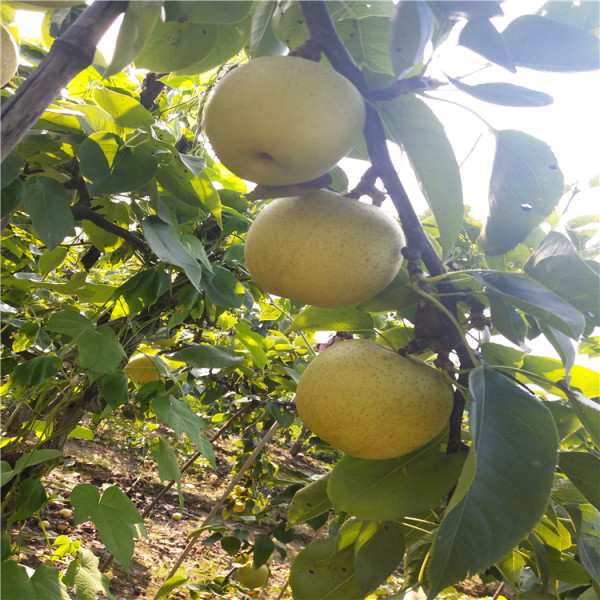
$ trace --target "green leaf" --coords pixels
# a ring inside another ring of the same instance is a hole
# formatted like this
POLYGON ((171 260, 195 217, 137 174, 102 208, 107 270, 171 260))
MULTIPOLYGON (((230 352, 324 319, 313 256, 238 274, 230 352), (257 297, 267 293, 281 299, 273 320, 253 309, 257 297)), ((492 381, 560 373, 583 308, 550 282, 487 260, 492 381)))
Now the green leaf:
POLYGON ((122 361, 126 356, 125 352, 118 339, 114 331, 110 325, 106 324, 101 326, 94 330, 87 330, 82 333, 77 342, 77 348, 79 355, 81 366, 86 370, 98 373, 109 373, 115 369, 122 361))
POLYGON ((43 177, 30 177, 25 184, 24 197, 25 195, 24 205, 25 211, 30 215, 35 233, 43 243, 52 251, 71 231, 74 221, 69 204, 69 196, 63 186, 57 180, 41 176, 43 177))
POLYGON ((504 301, 543 321, 572 338, 576 339, 582 334, 585 323, 585 318, 580 312, 549 289, 525 275, 514 273, 483 272, 473 275, 474 279, 486 286, 486 291, 490 291, 501 296, 504 301))
POLYGON ((23 201, 23 197, 25 189, 25 183, 20 179, 15 179, 11 184, 3 188, 2 189, 2 201, 0 204, 0 218, 4 218, 12 214, 20 205, 23 201))
POLYGON ((553 98, 548 94, 524 87, 504 82, 499 82, 485 83, 474 85, 467 85, 458 80, 451 77, 447 77, 450 82, 458 89, 482 101, 504 106, 523 107, 536 107, 547 106, 553 103, 553 98))
POLYGON ((401 1, 396 4, 390 21, 389 40, 389 52, 396 78, 400 78, 411 70, 422 60, 426 46, 431 41, 435 24, 433 15, 430 8, 425 3, 401 1))
MULTIPOLYGON (((1 588, 4 597, 10 589, 10 600, 49 600, 69 600, 71 597, 68 592, 66 585, 61 581, 61 575, 59 569, 44 565, 40 565, 30 578, 25 567, 12 560, 2 561, 1 570, 1 588)), ((87 600, 80 595, 81 600, 87 600)), ((115 597, 107 596, 111 600, 115 597)))
POLYGON ((340 551, 336 551, 336 541, 333 537, 315 541, 301 551, 296 557, 291 568, 289 580, 294 600, 363 600, 364 594, 359 585, 354 572, 354 557, 353 546, 348 546, 340 551))
POLYGON ((237 308, 241 307, 245 299, 245 290, 243 286, 235 276, 235 275, 225 268, 220 266, 214 266, 212 272, 204 270, 202 276, 202 284, 209 299, 218 306, 222 306, 228 308, 237 308))
POLYGON ((128 95, 113 91, 101 86, 93 91, 93 98, 97 105, 111 115, 119 127, 130 129, 146 129, 153 125, 155 120, 151 113, 136 100, 128 95))
POLYGON ((104 78, 109 78, 121 71, 136 58, 141 51, 160 17, 163 2, 155 0, 137 0, 128 4, 118 35, 112 59, 104 74, 104 78))
POLYGON ((272 17, 276 6, 276 2, 271 0, 266 0, 254 5, 250 27, 249 42, 249 57, 254 58, 265 55, 274 55, 283 54, 286 48, 275 36, 273 32, 272 17))
POLYGON ((461 30, 459 36, 459 44, 479 54, 488 60, 507 69, 512 73, 516 72, 509 50, 503 37, 487 17, 476 17, 469 20, 461 30))
POLYGON ((288 511, 288 527, 312 519, 329 511, 332 506, 327 490, 330 474, 328 473, 305 486, 294 495, 288 511))
POLYGON ((457 239, 462 228, 464 212, 461 181, 458 163, 443 126, 433 112, 422 100, 406 95, 384 103, 380 107, 381 115, 392 139, 404 149, 414 170, 428 204, 434 215, 440 235, 440 242, 444 256, 448 255, 457 239))
POLYGON ((575 585, 589 585, 590 579, 585 569, 582 564, 562 553, 556 548, 548 545, 544 545, 544 549, 548 566, 550 576, 557 581, 568 583, 575 585))
POLYGON ((40 324, 36 322, 28 322, 21 327, 13 340, 12 348, 13 352, 22 352, 34 345, 38 337, 40 330, 40 324))
POLYGON ((510 341, 519 346, 523 347, 528 328, 526 322, 518 311, 507 303, 500 294, 493 293, 491 290, 487 290, 487 295, 490 306, 490 313, 493 326, 496 330, 510 341))
POLYGON ((355 575, 361 589, 366 593, 376 588, 390 576, 402 560, 405 549, 404 539, 401 528, 394 522, 388 521, 377 524, 374 532, 369 532, 368 537, 363 536, 361 531, 355 543, 355 575))
POLYGON ((570 403, 596 447, 600 447, 600 404, 589 399, 583 394, 576 390, 571 390, 566 392, 570 403))
POLYGON ((6 461, 0 461, 0 486, 4 486, 7 483, 17 474, 12 468, 10 464, 6 461))
POLYGON ((57 269, 64 260, 68 253, 68 248, 60 246, 58 246, 52 250, 46 250, 39 259, 38 266, 41 274, 44 276, 57 269))
POLYGON ((19 521, 26 519, 44 506, 48 500, 45 488, 39 479, 26 478, 22 480, 19 484, 18 490, 15 502, 15 511, 7 521, 7 526, 19 521))
POLYGON ((26 453, 17 460, 14 467, 15 473, 21 473, 26 467, 30 467, 41 463, 54 460, 62 455, 62 451, 53 449, 44 449, 40 450, 35 450, 26 453))
POLYGON ((179 502, 180 510, 182 510, 184 499, 182 494, 181 477, 181 472, 175 451, 168 443, 163 436, 157 436, 152 440, 151 449, 151 454, 158 466, 158 472, 161 483, 172 479, 176 482, 179 498, 179 502))
POLYGON ((68 310, 53 313, 50 317, 45 328, 52 332, 64 334, 70 337, 74 338, 83 331, 90 329, 92 329, 91 321, 86 317, 78 312, 68 310))
POLYGON ((219 25, 204 25, 192 22, 164 21, 158 20, 147 41, 135 61, 136 67, 160 73, 167 73, 180 70, 190 66, 204 58, 213 50, 217 43, 219 29, 219 25))
POLYGON ((182 575, 176 575, 164 581, 164 582, 161 586, 158 595, 159 598, 166 598, 173 590, 182 585, 190 578, 182 575))
POLYGON ((539 8, 538 13, 550 19, 592 32, 598 29, 598 24, 600 21, 600 5, 595 2, 565 2, 553 0, 549 0, 539 8))
POLYGON ((275 544, 270 536, 262 534, 257 534, 254 539, 253 560, 254 567, 258 568, 264 564, 270 557, 275 549, 275 544))
POLYGON ((57 371, 60 365, 58 357, 53 355, 35 357, 15 367, 11 374, 11 384, 17 386, 28 386, 37 385, 54 375, 57 371))
POLYGON ((437 13, 444 18, 452 20, 482 18, 488 19, 498 16, 502 16, 504 13, 501 7, 500 2, 487 0, 480 1, 474 0, 445 0, 441 1, 430 2, 437 13))
POLYGON ((552 231, 547 236, 524 266, 524 271, 529 275, 569 302, 588 317, 595 325, 600 326, 600 307, 598 302, 597 293, 600 286, 600 276, 579 255, 570 240, 560 232, 552 231))
POLYGON ((109 587, 110 583, 110 579, 99 570, 99 560, 90 549, 83 548, 79 548, 77 559, 70 563, 64 578, 65 583, 74 588, 78 598, 81 600, 96 600, 98 593, 102 593, 109 600, 117 600, 110 592, 109 587))
POLYGON ((184 400, 179 400, 172 396, 160 396, 152 400, 152 408, 157 417, 175 431, 179 437, 185 432, 190 440, 214 468, 215 464, 214 451, 210 442, 206 436, 200 431, 206 426, 203 420, 193 412, 189 405, 184 400))
POLYGON ((243 22, 226 25, 211 25, 207 26, 215 29, 215 43, 210 51, 200 60, 186 67, 177 70, 177 75, 194 75, 206 72, 221 65, 234 56, 239 53, 246 44, 248 39, 250 21, 249 19, 243 22))
POLYGON ((128 316, 136 314, 155 303, 166 291, 170 283, 169 276, 164 270, 153 267, 138 273, 121 285, 116 291, 114 296, 115 304, 111 315, 111 319, 115 319, 123 316, 128 316))
POLYGON ((235 324, 236 337, 250 352, 254 361, 259 369, 264 369, 269 361, 263 346, 264 341, 262 336, 256 332, 251 331, 249 326, 245 321, 240 321, 235 324))
POLYGON ((187 164, 183 162, 182 157, 170 155, 168 160, 163 159, 157 170, 156 178, 162 187, 173 194, 181 201, 195 207, 202 207, 202 199, 206 192, 205 188, 201 186, 202 182, 197 180, 197 177, 187 164))
POLYGON ((171 360, 183 362, 193 367, 200 368, 223 368, 237 365, 243 361, 244 357, 238 354, 233 350, 226 347, 203 344, 197 345, 188 345, 171 356, 171 360))
POLYGON ((561 469, 565 474, 577 488, 596 509, 600 510, 600 479, 598 475, 600 474, 600 459, 592 454, 587 452, 561 452, 559 455, 559 465, 561 469))
POLYGON ((111 372, 113 373, 108 373, 102 378, 101 385, 102 397, 114 410, 128 401, 128 379, 124 372, 111 372))
POLYGON ((354 307, 348 307, 331 309, 309 306, 302 310, 293 320, 287 331, 372 331, 375 326, 373 318, 370 314, 354 307))
POLYGON ((331 473, 328 488, 328 494, 336 511, 349 513, 361 519, 379 521, 399 519, 403 517, 419 515, 437 506, 444 495, 451 489, 458 479, 466 457, 464 453, 441 455, 437 446, 392 459, 374 461, 345 456, 336 464, 331 473))
POLYGON ((191 283, 200 291, 200 281, 202 273, 200 265, 191 255, 172 226, 162 221, 157 217, 152 215, 144 218, 141 224, 145 238, 152 250, 160 260, 179 267, 183 269, 191 283))
POLYGON ((155 158, 144 149, 126 146, 121 138, 113 133, 99 132, 91 135, 83 141, 79 149, 80 168, 85 180, 90 195, 111 195, 135 190, 145 185, 152 180, 157 170, 157 163, 155 158))
POLYGON ((558 167, 556 158, 549 146, 544 142, 522 131, 510 130, 504 130, 496 132, 496 149, 490 183, 489 215, 482 231, 479 243, 486 254, 495 255, 504 254, 526 239, 531 232, 553 212, 563 192, 563 175, 558 167))
POLYGON ((503 36, 516 65, 543 71, 558 72, 573 72, 597 70, 600 66, 600 40, 595 36, 581 29, 537 15, 522 15, 511 22, 503 32, 503 36))
POLYGON ((14 181, 16 180, 23 170, 25 164, 23 159, 17 152, 13 151, 2 161, 0 168, 0 188, 3 189, 10 185, 14 181))
POLYGON ((563 333, 544 323, 539 323, 540 329, 546 338, 554 348, 560 357, 565 369, 565 373, 567 376, 574 365, 577 356, 577 351, 575 342, 563 333))
POLYGON ((469 406, 469 424, 473 441, 472 450, 474 472, 469 474, 467 485, 460 480, 450 505, 436 535, 429 567, 430 589, 429 598, 434 598, 439 591, 473 573, 478 572, 504 556, 533 528, 543 514, 552 486, 558 443, 557 433, 552 416, 543 404, 502 375, 490 369, 478 368, 471 373, 469 385, 472 400, 469 406))
POLYGON ((184 20, 202 24, 210 23, 219 24, 229 24, 238 22, 244 20, 249 14, 253 6, 246 1, 239 1, 231 0, 227 4, 223 4, 222 0, 206 0, 192 3, 185 1, 170 1, 165 4, 165 17, 166 21, 178 20, 183 22, 184 20))
MULTIPOLYGON (((523 361, 523 370, 532 372, 542 376, 554 382, 563 383, 560 387, 564 390, 567 378, 571 387, 580 389, 586 395, 590 397, 596 396, 600 387, 600 373, 594 370, 578 365, 573 366, 569 373, 568 379, 565 375, 564 368, 561 362, 553 358, 530 355, 526 355, 523 361)), ((539 382, 541 386, 543 382, 539 382)))
POLYGON ((600 512, 592 506, 583 504, 578 506, 578 510, 581 516, 577 527, 578 537, 577 545, 581 562, 596 583, 600 583, 600 512))
POLYGON ((104 490, 102 497, 96 487, 91 484, 80 484, 73 489, 70 500, 74 510, 73 516, 75 524, 79 524, 91 519, 96 527, 101 540, 108 550, 129 574, 129 562, 133 555, 134 549, 134 537, 138 538, 142 535, 147 538, 147 533, 143 523, 143 519, 135 506, 120 489, 115 486, 110 486, 104 490))

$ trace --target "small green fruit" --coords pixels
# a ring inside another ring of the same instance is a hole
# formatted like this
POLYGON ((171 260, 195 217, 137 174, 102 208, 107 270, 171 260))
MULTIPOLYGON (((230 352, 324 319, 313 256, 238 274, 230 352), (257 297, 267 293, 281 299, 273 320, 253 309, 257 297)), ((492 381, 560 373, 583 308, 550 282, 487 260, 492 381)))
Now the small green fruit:
POLYGON ((255 589, 263 587, 267 583, 269 576, 269 570, 266 564, 261 565, 258 569, 254 567, 253 562, 248 562, 242 567, 238 569, 235 578, 242 586, 248 589, 255 589))

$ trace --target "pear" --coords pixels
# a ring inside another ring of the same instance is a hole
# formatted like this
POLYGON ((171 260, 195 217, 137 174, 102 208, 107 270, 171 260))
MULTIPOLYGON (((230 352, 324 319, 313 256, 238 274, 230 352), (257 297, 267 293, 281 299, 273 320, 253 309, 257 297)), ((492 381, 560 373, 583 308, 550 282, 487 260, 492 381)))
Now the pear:
POLYGON ((268 565, 264 564, 257 568, 255 568, 251 560, 243 566, 238 569, 235 576, 236 580, 244 587, 251 590, 263 587, 267 583, 269 576, 269 572, 268 565))
POLYGON ((16 43, 13 37, 5 26, 0 24, 0 87, 2 87, 11 80, 17 71, 18 59, 18 51, 16 43))
POLYGON ((226 167, 241 178, 267 186, 288 185, 313 180, 330 171, 353 147, 361 136, 365 120, 365 107, 361 95, 350 81, 330 67, 298 57, 274 56, 262 56, 233 69, 219 81, 206 107, 203 127, 215 153, 226 167))
POLYGON ((126 376, 142 385, 151 381, 155 381, 160 380, 166 366, 161 358, 157 356, 152 356, 144 354, 138 354, 130 359, 124 369, 126 376))
POLYGON ((317 355, 302 374, 296 391, 296 404, 298 415, 309 430, 333 446, 354 457, 368 459, 387 459, 407 454, 424 446, 441 432, 448 420, 453 406, 453 389, 435 369, 418 360, 401 356, 374 341, 353 339, 335 343, 317 355))
POLYGON ((258 286, 270 293, 304 303, 327 308, 350 306, 373 297, 386 287, 396 275, 403 261, 401 250, 405 243, 404 236, 398 222, 381 209, 323 189, 304 195, 276 199, 261 211, 247 232, 245 243, 245 258, 247 267, 258 286))

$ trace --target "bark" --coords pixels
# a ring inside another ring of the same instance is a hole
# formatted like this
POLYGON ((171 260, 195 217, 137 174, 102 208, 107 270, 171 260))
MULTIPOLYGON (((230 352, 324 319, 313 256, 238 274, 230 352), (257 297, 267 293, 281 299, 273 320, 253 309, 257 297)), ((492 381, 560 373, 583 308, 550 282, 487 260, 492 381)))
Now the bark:
POLYGON ((2 105, 1 122, 2 140, 1 161, 11 152, 70 81, 80 72, 92 64, 97 45, 105 33, 120 13, 124 12, 128 2, 119 0, 115 1, 95 0, 80 16, 66 32, 54 42, 50 50, 32 74, 19 87, 14 95, 2 105))

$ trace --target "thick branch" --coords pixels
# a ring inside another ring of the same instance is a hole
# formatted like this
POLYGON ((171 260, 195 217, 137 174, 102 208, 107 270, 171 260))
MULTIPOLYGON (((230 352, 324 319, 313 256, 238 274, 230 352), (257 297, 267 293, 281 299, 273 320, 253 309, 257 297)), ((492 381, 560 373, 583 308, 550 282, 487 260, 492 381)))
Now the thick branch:
POLYGON ((2 138, 1 161, 9 154, 63 89, 78 73, 92 64, 97 44, 119 14, 126 9, 127 1, 115 1, 97 0, 86 9, 66 32, 54 42, 50 50, 33 73, 19 87, 14 95, 2 107, 1 126, 2 138))
POLYGON ((88 220, 107 232, 118 236, 123 239, 136 248, 148 253, 149 249, 145 241, 139 238, 131 232, 111 222, 102 215, 96 212, 90 207, 80 202, 71 207, 71 211, 75 220, 88 220))

